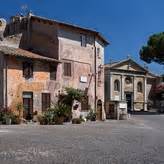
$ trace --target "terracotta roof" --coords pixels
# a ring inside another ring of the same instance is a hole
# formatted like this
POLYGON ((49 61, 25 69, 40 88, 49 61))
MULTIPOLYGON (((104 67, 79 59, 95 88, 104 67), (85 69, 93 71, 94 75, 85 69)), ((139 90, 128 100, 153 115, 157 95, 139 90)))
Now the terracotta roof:
POLYGON ((0 46, 0 52, 6 55, 16 56, 28 58, 33 59, 43 60, 51 62, 56 62, 60 63, 60 61, 56 59, 51 58, 42 56, 38 54, 25 50, 19 48, 15 48, 6 46, 0 46))
POLYGON ((107 41, 108 40, 104 38, 100 32, 98 32, 95 30, 83 27, 81 27, 77 25, 72 24, 59 21, 50 19, 44 17, 38 16, 32 14, 31 17, 34 18, 39 19, 45 21, 51 22, 54 23, 52 22, 59 24, 59 25, 68 26, 69 27, 78 29, 86 31, 94 34, 103 41, 105 45, 107 45, 110 43, 107 41))

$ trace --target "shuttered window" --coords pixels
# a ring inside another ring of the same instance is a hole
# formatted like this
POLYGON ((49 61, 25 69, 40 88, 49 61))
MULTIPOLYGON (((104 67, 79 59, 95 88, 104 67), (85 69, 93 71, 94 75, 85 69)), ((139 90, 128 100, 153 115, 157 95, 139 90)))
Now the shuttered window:
POLYGON ((84 111, 88 111, 89 110, 88 97, 89 96, 83 96, 83 98, 81 100, 81 110, 84 111))
POLYGON ((27 79, 34 77, 33 76, 33 64, 29 62, 23 62, 23 77, 27 79))
POLYGON ((50 109, 51 99, 50 93, 42 93, 42 112, 45 112, 49 107, 50 109))
POLYGON ((56 80, 57 66, 56 65, 52 66, 54 65, 50 65, 50 80, 56 80))
POLYGON ((81 45, 82 47, 86 47, 87 44, 86 35, 81 35, 81 45))
POLYGON ((71 76, 71 63, 64 63, 64 76, 71 76))

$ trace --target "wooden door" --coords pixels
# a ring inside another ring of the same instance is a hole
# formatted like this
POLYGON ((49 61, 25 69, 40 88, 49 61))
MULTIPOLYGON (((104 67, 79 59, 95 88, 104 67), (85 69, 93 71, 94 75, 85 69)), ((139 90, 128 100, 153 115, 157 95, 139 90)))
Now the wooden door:
POLYGON ((115 111, 114 106, 115 108, 114 104, 109 104, 108 113, 107 117, 108 115, 108 119, 115 119, 116 115, 115 117, 115 111))
POLYGON ((33 117, 33 93, 31 92, 24 92, 23 95, 23 108, 24 106, 23 117, 24 119, 31 120, 33 117))

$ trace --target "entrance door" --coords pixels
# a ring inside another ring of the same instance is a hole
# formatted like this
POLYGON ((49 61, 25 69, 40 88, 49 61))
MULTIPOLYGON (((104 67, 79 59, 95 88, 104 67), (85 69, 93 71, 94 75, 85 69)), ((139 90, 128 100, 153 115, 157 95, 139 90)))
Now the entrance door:
POLYGON ((98 100, 97 105, 97 120, 100 120, 101 122, 102 118, 102 101, 100 100, 98 100))
POLYGON ((24 119, 31 120, 33 117, 33 93, 31 92, 23 92, 23 105, 24 109, 23 114, 24 119))
POLYGON ((125 96, 126 94, 127 107, 127 111, 130 112, 132 111, 132 93, 126 93, 125 96))
POLYGON ((109 106, 106 110, 106 119, 114 119, 115 117, 115 115, 114 104, 109 104, 109 106))

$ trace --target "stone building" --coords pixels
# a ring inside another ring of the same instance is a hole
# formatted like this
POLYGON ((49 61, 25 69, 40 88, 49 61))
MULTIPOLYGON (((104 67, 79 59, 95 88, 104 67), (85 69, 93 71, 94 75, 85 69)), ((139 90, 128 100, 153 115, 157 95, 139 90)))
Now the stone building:
POLYGON ((96 31, 65 23, 29 14, 28 16, 18 16, 12 17, 11 22, 8 23, 3 33, 4 38, 0 43, 0 55, 1 61, 0 65, 1 77, 0 88, 1 98, 0 102, 1 106, 9 107, 13 109, 17 107, 17 104, 22 103, 24 107, 24 111, 25 117, 32 117, 33 112, 37 111, 39 113, 45 110, 52 102, 56 102, 59 94, 63 92, 65 87, 71 87, 83 90, 86 94, 85 101, 82 105, 81 113, 85 115, 89 111, 89 106, 97 111, 97 118, 101 120, 105 118, 104 105, 104 72, 103 68, 104 60, 104 49, 109 43, 96 31))
POLYGON ((107 120, 109 118, 115 118, 116 116, 117 110, 116 112, 118 106, 116 105, 119 103, 127 103, 127 112, 138 111, 147 111, 148 109, 147 110, 148 101, 155 85, 156 76, 151 73, 146 69, 142 67, 134 61, 132 59, 128 58, 128 59, 118 62, 111 63, 105 65, 105 108, 107 120))
POLYGON ((164 113, 164 75, 159 76, 156 80, 156 86, 154 94, 155 99, 154 97, 155 101, 155 106, 157 107, 158 111, 164 113))

